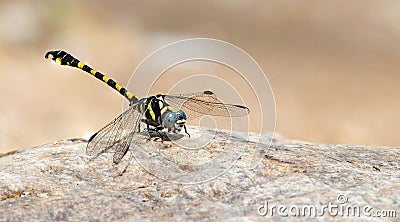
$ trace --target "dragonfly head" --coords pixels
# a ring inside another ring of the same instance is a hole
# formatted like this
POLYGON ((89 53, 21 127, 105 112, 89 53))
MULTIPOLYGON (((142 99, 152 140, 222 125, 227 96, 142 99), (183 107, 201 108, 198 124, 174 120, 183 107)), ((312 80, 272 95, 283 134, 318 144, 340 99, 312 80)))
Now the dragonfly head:
POLYGON ((184 126, 187 118, 185 113, 181 110, 180 110, 176 112, 169 111, 171 112, 166 112, 162 117, 162 119, 163 127, 167 128, 169 132, 178 133, 179 133, 184 126))

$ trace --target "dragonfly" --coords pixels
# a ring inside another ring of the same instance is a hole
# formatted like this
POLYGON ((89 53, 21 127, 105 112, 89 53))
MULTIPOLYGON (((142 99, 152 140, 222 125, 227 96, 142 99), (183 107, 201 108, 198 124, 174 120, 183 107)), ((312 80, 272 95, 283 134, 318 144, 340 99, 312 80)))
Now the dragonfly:
POLYGON ((62 50, 57 50, 53 51, 49 51, 45 54, 45 58, 53 60, 61 65, 68 66, 80 69, 100 80, 118 92, 129 101, 129 108, 89 138, 85 153, 94 159, 104 153, 114 150, 113 159, 114 164, 120 163, 130 148, 136 144, 135 135, 142 132, 140 128, 141 123, 146 124, 148 136, 148 139, 152 139, 150 135, 155 133, 156 137, 163 138, 160 132, 163 131, 174 134, 178 134, 183 130, 190 137, 186 127, 186 121, 197 118, 204 115, 216 116, 235 117, 245 116, 249 114, 250 110, 246 106, 233 104, 226 104, 221 102, 212 91, 208 90, 200 92, 181 94, 159 94, 143 98, 140 98, 107 76, 85 64, 70 54, 62 50))

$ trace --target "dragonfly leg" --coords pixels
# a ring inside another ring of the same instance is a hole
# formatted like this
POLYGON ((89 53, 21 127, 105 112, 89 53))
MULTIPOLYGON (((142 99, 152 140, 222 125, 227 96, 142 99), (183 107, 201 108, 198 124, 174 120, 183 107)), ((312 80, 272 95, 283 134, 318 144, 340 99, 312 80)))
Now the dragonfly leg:
POLYGON ((151 137, 149 124, 145 124, 147 125, 147 132, 148 136, 147 141, 150 141, 152 137, 151 137))
MULTIPOLYGON (((159 127, 155 127, 154 129, 157 133, 159 137, 160 139, 161 137, 161 141, 164 142, 164 140, 160 132, 158 132, 164 128, 161 126, 157 126, 159 127)), ((156 139, 158 139, 157 137, 156 139)))
POLYGON ((151 140, 152 137, 156 137, 155 140, 156 140, 160 138, 161 138, 161 139, 163 143, 164 139, 161 133, 160 134, 160 130, 164 129, 164 127, 160 126, 154 127, 152 128, 148 125, 150 124, 147 124, 147 128, 148 136, 149 136, 147 140, 147 141, 151 140), (152 136, 151 132, 152 133, 157 133, 157 136, 152 136))
POLYGON ((184 128, 185 132, 189 137, 190 139, 190 135, 187 131, 186 125, 184 125, 184 128))

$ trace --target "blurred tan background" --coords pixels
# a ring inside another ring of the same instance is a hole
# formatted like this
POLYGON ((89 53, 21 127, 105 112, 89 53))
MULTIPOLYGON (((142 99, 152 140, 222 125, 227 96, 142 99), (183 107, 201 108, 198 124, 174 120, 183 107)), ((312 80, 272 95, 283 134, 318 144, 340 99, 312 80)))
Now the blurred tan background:
POLYGON ((63 49, 67 50, 96 69, 108 74, 124 86, 137 64, 151 52, 169 43, 186 38, 205 37, 220 39, 234 44, 248 52, 261 66, 269 79, 276 99, 277 133, 291 138, 324 143, 348 143, 374 145, 397 145, 400 141, 397 131, 400 125, 399 111, 400 75, 400 2, 396 1, 235 1, 155 1, 150 2, 138 1, 66 1, 37 0, 33 1, 0 1, 0 152, 38 145, 62 139, 86 136, 99 129, 121 112, 121 97, 100 82, 76 69, 64 68, 43 59, 45 52, 52 49, 63 49))

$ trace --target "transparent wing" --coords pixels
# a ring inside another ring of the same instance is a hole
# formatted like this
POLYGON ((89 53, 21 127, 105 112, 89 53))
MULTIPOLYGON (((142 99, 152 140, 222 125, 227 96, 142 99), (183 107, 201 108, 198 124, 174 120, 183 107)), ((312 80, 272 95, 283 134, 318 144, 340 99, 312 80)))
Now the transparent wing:
POLYGON ((92 160, 93 159, 106 152, 113 148, 115 152, 113 156, 113 163, 118 164, 126 154, 128 150, 132 140, 134 134, 138 132, 138 128, 141 120, 144 114, 139 113, 136 108, 137 104, 134 104, 128 109, 119 116, 109 123, 90 138, 86 150, 87 155, 93 156, 92 160))
POLYGON ((163 95, 164 99, 173 109, 177 110, 182 109, 186 114, 188 119, 193 119, 203 115, 219 116, 223 116, 230 117, 228 116, 236 117, 248 115, 249 111, 247 107, 239 105, 229 104, 224 104, 217 98, 213 92, 209 91, 204 91, 195 93, 174 95, 163 95))

